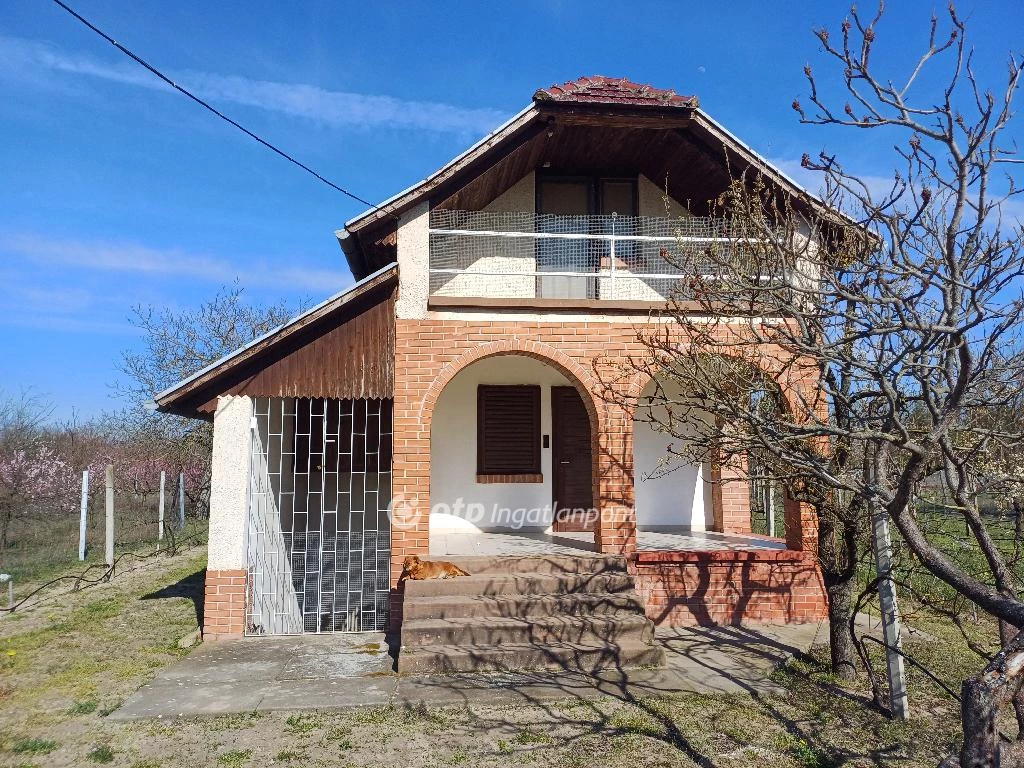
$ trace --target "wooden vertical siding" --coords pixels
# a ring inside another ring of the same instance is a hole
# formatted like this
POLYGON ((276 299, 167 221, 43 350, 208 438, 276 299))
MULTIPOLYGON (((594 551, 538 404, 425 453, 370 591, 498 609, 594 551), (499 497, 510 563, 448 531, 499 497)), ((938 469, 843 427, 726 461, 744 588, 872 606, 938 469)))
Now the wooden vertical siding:
POLYGON ((188 392, 175 396, 173 402, 161 403, 161 410, 204 418, 212 418, 218 395, 238 395, 283 397, 317 397, 343 399, 389 399, 393 397, 395 348, 395 285, 392 281, 380 288, 304 325, 289 329, 284 338, 272 338, 250 350, 245 360, 231 363, 188 392))

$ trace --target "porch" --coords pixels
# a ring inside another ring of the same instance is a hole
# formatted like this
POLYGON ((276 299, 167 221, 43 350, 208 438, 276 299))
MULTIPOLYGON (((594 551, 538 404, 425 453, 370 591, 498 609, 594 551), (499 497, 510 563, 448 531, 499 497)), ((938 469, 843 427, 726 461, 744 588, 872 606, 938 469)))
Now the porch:
MULTIPOLYGON (((430 557, 487 556, 491 555, 520 556, 571 555, 583 556, 598 552, 592 533, 583 531, 546 532, 508 529, 484 531, 432 531, 430 537, 430 557)), ((694 530, 680 527, 637 531, 637 552, 762 552, 783 551, 787 548, 784 540, 761 536, 730 534, 694 530)))

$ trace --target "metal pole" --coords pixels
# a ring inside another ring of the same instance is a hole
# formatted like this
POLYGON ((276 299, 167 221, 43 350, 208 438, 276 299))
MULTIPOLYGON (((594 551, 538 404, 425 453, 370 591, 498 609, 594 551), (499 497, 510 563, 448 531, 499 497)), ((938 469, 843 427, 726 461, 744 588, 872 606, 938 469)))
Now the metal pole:
POLYGON ((106 515, 106 525, 105 532, 106 536, 105 547, 105 562, 108 568, 113 568, 114 562, 114 469, 112 464, 106 465, 105 477, 106 505, 105 509, 106 515))
POLYGON ((179 484, 178 488, 179 496, 179 522, 178 527, 180 531, 185 528, 185 483, 184 472, 179 472, 179 484))
POLYGON ((616 241, 615 237, 616 229, 616 214, 612 212, 612 236, 610 240, 610 278, 609 282, 610 290, 610 298, 613 299, 617 298, 616 289, 616 241))
POLYGON ((877 572, 881 578, 878 589, 880 598, 887 667, 889 680, 890 700, 893 715, 898 719, 905 720, 909 719, 909 706, 903 657, 898 651, 902 649, 902 642, 899 613, 894 583, 891 578, 891 555, 892 549, 887 515, 883 510, 874 515, 873 546, 877 572))
POLYGON ((159 494, 158 519, 158 541, 162 540, 164 536, 165 502, 165 471, 160 471, 159 494))
POLYGON ((86 542, 87 526, 88 504, 89 473, 86 469, 82 474, 82 481, 80 511, 79 551, 79 560, 84 562, 86 555, 86 542))

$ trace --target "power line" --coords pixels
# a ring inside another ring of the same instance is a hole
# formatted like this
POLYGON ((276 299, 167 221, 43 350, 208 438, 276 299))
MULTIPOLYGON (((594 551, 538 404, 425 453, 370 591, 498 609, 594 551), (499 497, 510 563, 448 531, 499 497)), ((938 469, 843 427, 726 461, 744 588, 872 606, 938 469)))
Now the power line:
POLYGON ((310 174, 320 181, 346 196, 378 211, 379 207, 334 183, 295 158, 246 128, 185 88, 173 81, 157 69, 89 21, 61 0, 52 0, 59 6, 80 22, 130 58, 176 90, 259 143, 310 174))

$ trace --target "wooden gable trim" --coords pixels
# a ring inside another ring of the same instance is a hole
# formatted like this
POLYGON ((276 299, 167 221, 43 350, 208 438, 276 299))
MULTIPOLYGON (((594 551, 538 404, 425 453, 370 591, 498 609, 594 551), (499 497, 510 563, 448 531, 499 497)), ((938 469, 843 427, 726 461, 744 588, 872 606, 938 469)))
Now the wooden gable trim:
POLYGON ((257 396, 294 396, 379 399, 393 397, 395 318, 394 305, 397 282, 397 267, 390 267, 221 360, 154 398, 159 411, 191 417, 211 418, 218 396, 229 394, 257 396))

